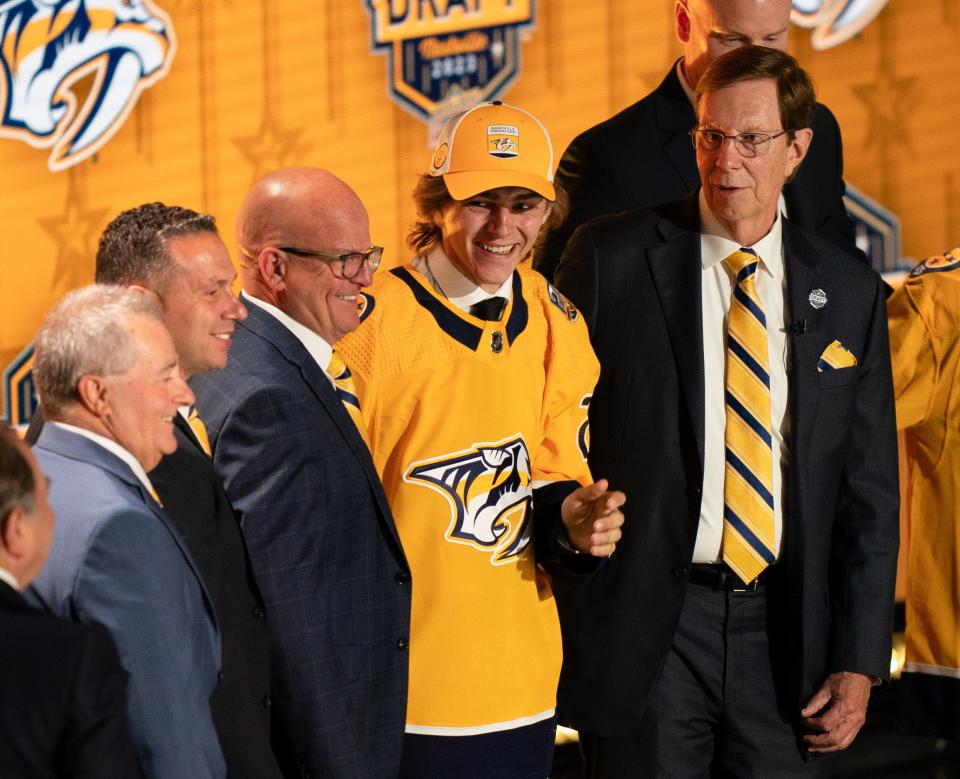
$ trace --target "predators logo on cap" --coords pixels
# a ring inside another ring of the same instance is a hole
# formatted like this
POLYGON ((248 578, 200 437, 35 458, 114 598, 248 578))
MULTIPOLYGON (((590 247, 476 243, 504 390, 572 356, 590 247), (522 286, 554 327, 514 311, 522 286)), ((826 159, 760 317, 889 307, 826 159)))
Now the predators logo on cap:
POLYGON ((488 153, 492 156, 499 158, 511 158, 519 156, 519 132, 517 127, 508 125, 493 125, 487 127, 487 135, 488 153))

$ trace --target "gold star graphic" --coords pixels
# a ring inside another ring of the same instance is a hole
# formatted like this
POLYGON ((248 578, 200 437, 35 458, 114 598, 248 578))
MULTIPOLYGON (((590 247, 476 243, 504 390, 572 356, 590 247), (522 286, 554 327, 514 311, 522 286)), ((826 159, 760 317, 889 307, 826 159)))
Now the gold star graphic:
POLYGON ((51 286, 52 290, 62 289, 67 290, 93 281, 97 239, 108 213, 107 208, 97 209, 88 207, 87 198, 82 189, 81 174, 74 168, 69 171, 70 179, 65 206, 61 215, 40 217, 36 220, 54 242, 57 252, 51 286))
POLYGON ((283 128, 271 114, 266 114, 259 133, 249 136, 234 139, 234 143, 253 168, 252 181, 256 180, 269 171, 291 164, 303 158, 310 145, 301 141, 301 136, 304 132, 304 128, 283 128))
POLYGON ((868 126, 866 138, 866 146, 871 146, 884 140, 896 142, 906 147, 910 145, 909 120, 919 99, 915 86, 918 79, 914 76, 895 77, 886 67, 881 66, 873 83, 854 86, 852 88, 858 99, 866 106, 868 113, 868 126))

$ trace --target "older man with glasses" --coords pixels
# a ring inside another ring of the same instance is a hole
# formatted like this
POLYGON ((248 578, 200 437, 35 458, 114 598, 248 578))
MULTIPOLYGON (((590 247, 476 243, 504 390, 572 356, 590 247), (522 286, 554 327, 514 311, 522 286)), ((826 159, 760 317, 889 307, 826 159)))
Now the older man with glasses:
POLYGON ((774 48, 749 45, 719 56, 698 81, 695 151, 702 187, 679 201, 587 223, 575 232, 558 268, 558 286, 579 305, 603 369, 591 403, 591 465, 631 495, 624 538, 605 572, 605 589, 555 590, 566 639, 559 702, 562 721, 578 727, 590 779, 648 776, 800 777, 828 775, 829 764, 812 758, 847 748, 864 723, 871 687, 889 676, 898 524, 896 437, 882 280, 856 258, 784 218, 778 207, 782 187, 806 162, 815 107, 814 85, 792 57, 774 48), (597 666, 618 668, 617 675, 595 673, 597 666))
POLYGON ((241 204, 237 227, 243 295, 250 316, 236 327, 230 362, 224 370, 192 378, 200 413, 206 422, 215 466, 238 513, 254 572, 270 618, 273 664, 274 747, 286 776, 382 777, 398 775, 406 701, 411 575, 370 454, 355 422, 359 413, 350 373, 332 347, 359 324, 358 293, 373 280, 383 249, 371 245, 367 213, 354 191, 327 171, 302 167, 277 170, 256 183, 241 204))

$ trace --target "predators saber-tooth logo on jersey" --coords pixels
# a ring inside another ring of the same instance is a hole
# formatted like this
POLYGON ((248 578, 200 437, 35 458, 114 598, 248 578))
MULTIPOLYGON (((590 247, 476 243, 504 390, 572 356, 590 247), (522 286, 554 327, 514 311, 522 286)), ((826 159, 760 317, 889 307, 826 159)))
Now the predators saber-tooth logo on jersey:
POLYGON ((51 170, 65 169, 97 152, 118 130, 134 107, 141 92, 167 74, 177 46, 169 18, 148 0, 0 0, 0 54, 3 112, 0 122, 0 136, 21 140, 37 148, 52 148, 48 163, 51 170), (89 89, 72 91, 82 79, 89 77, 89 89))
POLYGON ((529 453, 521 434, 492 443, 476 443, 469 449, 414 463, 405 472, 403 480, 431 488, 445 497, 451 507, 451 518, 445 534, 447 541, 465 544, 490 555, 490 564, 499 565, 512 563, 529 544, 532 507, 532 494, 529 453))

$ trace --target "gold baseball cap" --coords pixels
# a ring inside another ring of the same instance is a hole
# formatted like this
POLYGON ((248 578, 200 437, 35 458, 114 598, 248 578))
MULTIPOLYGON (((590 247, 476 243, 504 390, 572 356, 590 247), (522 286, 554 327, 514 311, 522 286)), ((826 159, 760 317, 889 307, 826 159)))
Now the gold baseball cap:
POLYGON ((502 187, 521 187, 534 191, 552 202, 557 198, 553 182, 553 148, 548 132, 540 121, 524 110, 496 101, 477 105, 449 120, 440 134, 429 171, 430 176, 441 176, 454 200, 464 200, 484 191, 502 187))

